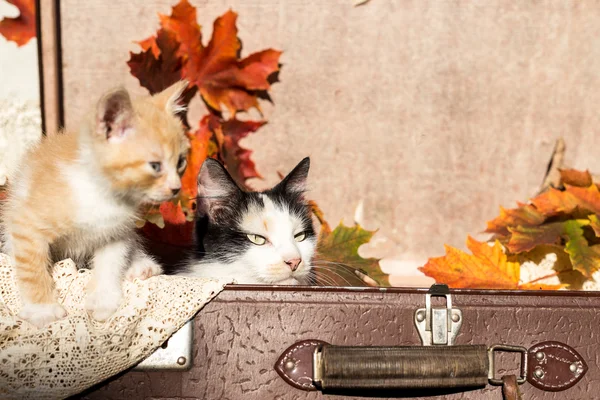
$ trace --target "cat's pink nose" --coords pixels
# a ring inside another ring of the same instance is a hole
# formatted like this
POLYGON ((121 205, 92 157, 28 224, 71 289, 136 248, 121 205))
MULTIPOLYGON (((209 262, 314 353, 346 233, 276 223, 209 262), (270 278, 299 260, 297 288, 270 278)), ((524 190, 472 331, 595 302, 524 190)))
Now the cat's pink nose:
POLYGON ((295 271, 298 267, 302 260, 299 258, 293 258, 295 259, 290 259, 285 261, 285 263, 289 266, 292 271, 295 271))

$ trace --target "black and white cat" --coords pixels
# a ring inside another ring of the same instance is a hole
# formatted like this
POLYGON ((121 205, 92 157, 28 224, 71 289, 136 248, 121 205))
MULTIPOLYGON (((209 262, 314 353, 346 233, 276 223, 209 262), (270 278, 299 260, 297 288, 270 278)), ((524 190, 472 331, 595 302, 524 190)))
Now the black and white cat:
POLYGON ((203 164, 198 179, 199 190, 198 217, 195 228, 196 249, 189 263, 180 275, 200 277, 223 277, 232 278, 239 284, 297 285, 309 283, 311 275, 311 261, 315 251, 316 239, 309 207, 304 196, 310 161, 305 157, 275 188, 262 192, 246 192, 240 189, 223 166, 217 160, 207 159, 203 164))

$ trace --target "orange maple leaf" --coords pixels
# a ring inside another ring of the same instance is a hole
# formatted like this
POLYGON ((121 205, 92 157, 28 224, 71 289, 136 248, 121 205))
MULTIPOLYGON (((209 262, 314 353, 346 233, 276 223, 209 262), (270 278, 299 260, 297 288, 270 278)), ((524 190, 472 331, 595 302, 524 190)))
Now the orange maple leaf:
POLYGON ((534 206, 525 204, 518 203, 518 208, 512 209, 505 209, 500 206, 500 215, 493 220, 488 222, 486 232, 489 233, 495 233, 504 236, 509 235, 509 227, 522 226, 536 226, 542 224, 546 217, 538 211, 534 206))
POLYGON ((531 201, 538 211, 548 217, 557 215, 562 213, 567 214, 571 213, 577 208, 593 213, 600 214, 600 191, 596 185, 592 184, 586 187, 581 187, 565 185, 565 190, 563 191, 552 188, 532 199, 531 201))
POLYGON ((147 236, 157 238, 162 242, 174 244, 190 244, 193 227, 193 219, 197 206, 197 178, 203 162, 210 154, 211 142, 213 135, 208 126, 209 116, 205 116, 200 122, 199 129, 194 132, 188 132, 187 135, 190 141, 190 151, 187 158, 187 167, 181 179, 182 187, 180 194, 176 199, 162 203, 158 206, 146 211, 146 220, 153 222, 153 226, 144 225, 144 231, 147 236), (154 225, 158 225, 158 231, 154 225))
POLYGON ((190 141, 190 151, 187 160, 187 167, 181 179, 182 189, 179 197, 183 207, 187 210, 195 211, 196 207, 197 185, 197 180, 199 172, 204 161, 209 156, 210 142, 212 137, 212 133, 209 129, 208 122, 209 116, 206 116, 200 121, 198 130, 187 134, 190 141))
POLYGON ((520 284, 520 264, 516 262, 509 262, 502 249, 501 245, 497 240, 492 247, 484 242, 479 242, 469 236, 467 240, 467 246, 472 253, 471 255, 450 246, 446 246, 446 256, 430 258, 424 266, 419 268, 424 274, 433 278, 439 283, 444 283, 453 288, 505 289, 558 289, 563 285, 548 285, 533 283, 520 284))
POLYGON ((35 0, 7 0, 7 2, 12 4, 18 8, 20 15, 14 18, 5 18, 0 21, 0 32, 7 40, 15 42, 19 47, 28 43, 32 38, 36 37, 36 17, 35 0))
POLYGON ((591 174, 587 171, 581 171, 573 169, 560 169, 560 178, 562 185, 567 184, 572 186, 585 187, 589 187, 593 183, 591 174))

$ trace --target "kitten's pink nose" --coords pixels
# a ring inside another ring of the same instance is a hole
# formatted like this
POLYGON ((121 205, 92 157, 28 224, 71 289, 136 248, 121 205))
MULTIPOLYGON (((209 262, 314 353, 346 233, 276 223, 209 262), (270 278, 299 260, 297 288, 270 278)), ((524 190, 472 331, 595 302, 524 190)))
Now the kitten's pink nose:
POLYGON ((285 263, 289 266, 292 271, 295 271, 298 267, 302 260, 299 258, 293 258, 295 259, 290 259, 285 261, 285 263))

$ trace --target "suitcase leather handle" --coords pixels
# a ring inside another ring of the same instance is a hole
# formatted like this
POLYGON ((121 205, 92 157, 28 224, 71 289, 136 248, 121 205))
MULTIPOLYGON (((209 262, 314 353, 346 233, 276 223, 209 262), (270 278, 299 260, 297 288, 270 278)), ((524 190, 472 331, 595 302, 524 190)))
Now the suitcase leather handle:
POLYGON ((494 376, 494 352, 499 351, 521 351, 521 376, 517 379, 518 383, 528 382, 539 389, 547 391, 561 391, 573 386, 582 379, 588 368, 581 356, 571 347, 563 343, 550 341, 537 344, 527 350, 521 347, 501 345, 488 347, 484 345, 367 347, 335 346, 319 340, 304 340, 293 345, 284 351, 275 364, 275 370, 289 384, 299 389, 309 391, 321 390, 325 392, 364 391, 368 393, 380 390, 389 391, 398 389, 415 391, 424 390, 447 390, 455 392, 483 388, 489 383, 506 386, 506 382, 494 376))
POLYGON ((374 347, 358 347, 322 345, 315 350, 313 363, 314 385, 322 391, 345 389, 413 389, 431 388, 442 389, 455 388, 468 389, 485 387, 488 381, 489 362, 486 345, 429 347, 421 346, 374 347))

